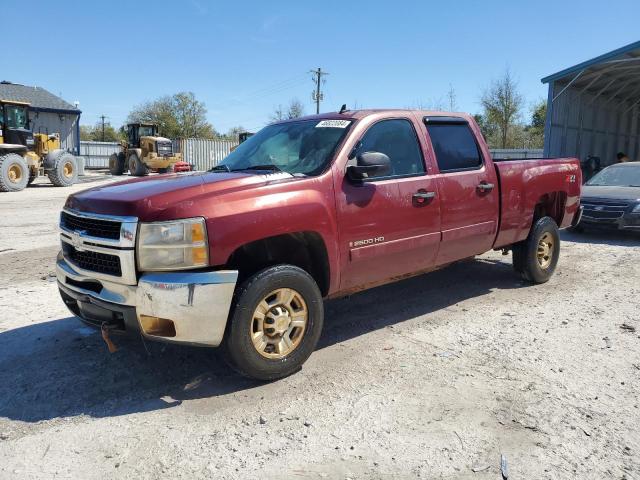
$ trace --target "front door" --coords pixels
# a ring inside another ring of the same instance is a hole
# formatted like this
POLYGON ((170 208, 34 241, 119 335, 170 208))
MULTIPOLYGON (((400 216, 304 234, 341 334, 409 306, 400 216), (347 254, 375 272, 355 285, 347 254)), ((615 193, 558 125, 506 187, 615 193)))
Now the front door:
POLYGON ((344 176, 337 178, 336 192, 341 260, 341 290, 356 289, 425 270, 434 265, 440 240, 440 205, 435 177, 427 174, 424 159, 413 122, 408 118, 396 118, 378 121, 368 128, 362 137, 354 154, 369 151, 382 152, 390 158, 391 172, 385 177, 372 178, 359 184, 355 184, 344 176))
POLYGON ((493 166, 484 162, 484 155, 468 122, 460 117, 435 117, 424 118, 425 124, 439 171, 438 180, 438 190, 440 197, 442 240, 436 262, 439 265, 486 252, 492 248, 497 233, 499 212, 499 191, 497 175, 493 166))

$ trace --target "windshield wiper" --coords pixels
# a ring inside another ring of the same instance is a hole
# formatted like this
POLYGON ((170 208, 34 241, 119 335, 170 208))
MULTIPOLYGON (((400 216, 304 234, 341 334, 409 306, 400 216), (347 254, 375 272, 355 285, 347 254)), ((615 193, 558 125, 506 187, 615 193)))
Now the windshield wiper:
POLYGON ((208 171, 212 172, 217 171, 231 172, 231 170, 229 166, 225 164, 220 164, 215 166, 208 171))
POLYGON ((267 170, 277 172, 283 171, 277 166, 272 164, 264 164, 262 165, 255 165, 243 168, 233 170, 236 171, 257 170, 267 170))

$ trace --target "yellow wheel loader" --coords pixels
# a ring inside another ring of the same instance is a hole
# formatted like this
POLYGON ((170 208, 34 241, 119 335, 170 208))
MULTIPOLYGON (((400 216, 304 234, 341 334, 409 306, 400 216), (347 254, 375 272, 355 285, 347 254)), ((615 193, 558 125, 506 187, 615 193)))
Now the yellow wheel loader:
POLYGON ((46 174, 55 186, 70 186, 76 182, 78 174, 77 160, 72 154, 60 148, 60 134, 32 133, 28 113, 28 103, 0 99, 0 191, 20 191, 33 182, 38 176, 46 174))
POLYGON ((131 123, 126 126, 127 136, 127 141, 121 143, 121 152, 110 155, 109 164, 109 169, 112 175, 122 175, 127 169, 132 176, 146 176, 150 170, 156 170, 160 173, 172 172, 174 164, 182 160, 182 154, 173 152, 173 146, 170 139, 159 136, 157 125, 150 123, 131 123))

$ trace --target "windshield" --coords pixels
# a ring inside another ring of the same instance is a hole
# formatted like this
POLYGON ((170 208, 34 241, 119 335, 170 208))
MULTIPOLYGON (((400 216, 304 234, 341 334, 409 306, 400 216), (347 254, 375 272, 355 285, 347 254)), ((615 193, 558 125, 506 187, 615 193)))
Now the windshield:
POLYGON ((6 117, 6 124, 7 128, 18 129, 26 129, 28 121, 27 120, 27 107, 20 105, 5 105, 6 117))
POLYGON ((231 171, 250 169, 259 170, 263 169, 280 170, 291 174, 318 175, 325 169, 339 143, 345 135, 351 123, 351 120, 307 120, 271 125, 264 128, 241 144, 220 163, 216 169, 223 167, 231 171))
POLYGON ((632 166, 627 164, 618 166, 611 166, 603 170, 597 174, 587 182, 587 185, 594 186, 640 186, 640 163, 632 166))
POLYGON ((148 136, 155 136, 155 127, 153 126, 140 126, 139 129, 139 137, 148 136))

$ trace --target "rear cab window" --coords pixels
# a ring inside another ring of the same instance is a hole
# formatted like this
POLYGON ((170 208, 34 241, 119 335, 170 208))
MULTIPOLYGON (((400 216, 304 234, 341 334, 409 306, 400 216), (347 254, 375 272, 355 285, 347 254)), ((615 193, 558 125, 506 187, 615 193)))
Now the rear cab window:
POLYGON ((467 122, 461 118, 439 117, 425 117, 424 121, 431 141, 439 170, 443 173, 480 169, 483 164, 483 158, 475 136, 467 122))

